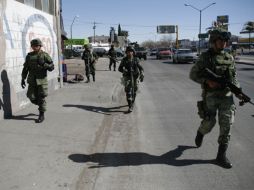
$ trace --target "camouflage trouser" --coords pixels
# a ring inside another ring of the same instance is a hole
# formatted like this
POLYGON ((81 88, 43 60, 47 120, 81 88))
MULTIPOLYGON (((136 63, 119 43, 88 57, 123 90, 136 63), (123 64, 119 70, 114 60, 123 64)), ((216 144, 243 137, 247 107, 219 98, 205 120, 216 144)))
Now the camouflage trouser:
POLYGON ((46 111, 46 101, 45 99, 48 94, 48 85, 29 85, 28 87, 27 96, 33 104, 37 105, 39 106, 38 110, 44 112, 46 111))
POLYGON ((228 144, 228 143, 230 139, 230 130, 234 121, 235 111, 235 107, 233 99, 233 96, 226 97, 224 96, 207 96, 206 99, 206 104, 208 115, 208 117, 202 120, 201 124, 198 130, 204 135, 210 132, 215 125, 216 123, 216 115, 218 110, 218 120, 220 128, 220 131, 218 141, 219 144, 228 144))
POLYGON ((85 73, 87 78, 89 78, 89 77, 91 73, 94 77, 95 73, 95 65, 96 64, 92 63, 87 64, 86 62, 85 67, 85 73))
POLYGON ((110 59, 109 67, 110 71, 113 64, 114 71, 116 68, 116 60, 114 59, 110 59))
POLYGON ((134 78, 133 85, 133 87, 132 86, 130 77, 124 77, 124 82, 126 97, 127 101, 129 100, 134 102, 136 95, 136 93, 138 89, 138 80, 134 78), (134 86, 134 89, 131 88, 133 88, 134 86))

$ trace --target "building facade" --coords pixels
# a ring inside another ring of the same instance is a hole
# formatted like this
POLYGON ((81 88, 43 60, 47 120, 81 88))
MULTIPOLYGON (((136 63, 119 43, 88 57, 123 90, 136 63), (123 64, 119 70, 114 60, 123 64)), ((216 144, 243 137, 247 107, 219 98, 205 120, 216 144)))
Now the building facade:
POLYGON ((0 56, 0 72, 1 76, 0 85, 0 119, 4 118, 8 115, 10 116, 17 111, 25 107, 30 103, 26 96, 27 89, 22 89, 20 84, 21 80, 21 74, 26 55, 27 53, 31 51, 30 45, 30 41, 35 38, 40 38, 43 43, 43 50, 49 53, 53 60, 56 69, 52 72, 48 73, 49 87, 49 93, 59 88, 59 84, 58 80, 59 76, 59 62, 58 38, 57 31, 59 30, 57 24, 56 13, 60 11, 60 5, 60 0, 0 0, 0 56))

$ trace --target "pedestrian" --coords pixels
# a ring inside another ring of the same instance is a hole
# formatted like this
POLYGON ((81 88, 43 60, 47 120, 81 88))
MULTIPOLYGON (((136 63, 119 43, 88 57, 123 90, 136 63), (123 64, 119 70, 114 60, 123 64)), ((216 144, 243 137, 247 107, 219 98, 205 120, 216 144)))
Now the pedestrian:
POLYGON ((27 54, 24 65, 23 66, 22 75, 21 86, 24 90, 26 83, 25 81, 27 77, 28 88, 27 92, 27 96, 33 104, 38 105, 39 115, 38 120, 37 118, 36 122, 39 123, 43 122, 45 118, 44 114, 46 110, 46 102, 45 98, 47 97, 48 93, 48 88, 47 71, 53 71, 54 69, 54 65, 52 60, 48 53, 44 52, 41 48, 42 47, 42 43, 40 39, 36 37, 36 39, 31 40, 30 44, 31 44, 32 51, 31 52, 27 54))
POLYGON ((114 46, 112 43, 110 50, 109 48, 108 55, 110 60, 109 67, 110 72, 111 70, 112 64, 115 72, 116 70, 116 65, 117 53, 114 48, 114 46))
POLYGON ((128 108, 129 106, 128 112, 132 112, 133 108, 133 105, 135 101, 136 95, 138 89, 138 85, 139 81, 142 82, 143 82, 144 76, 144 70, 142 66, 140 64, 138 58, 135 57, 135 50, 130 46, 129 45, 126 49, 126 55, 122 60, 119 66, 118 70, 123 74, 122 81, 125 87, 126 98, 128 103, 128 108))
POLYGON ((197 83, 201 84, 202 90, 202 101, 198 101, 198 111, 199 115, 202 120, 195 139, 196 146, 199 147, 202 145, 204 135, 208 133, 212 130, 216 123, 216 115, 218 112, 218 121, 220 129, 218 140, 219 147, 216 159, 216 163, 221 166, 225 168, 231 168, 232 165, 226 156, 226 151, 227 151, 230 138, 230 130, 234 121, 235 111, 236 108, 234 102, 232 93, 229 88, 221 86, 220 84, 214 81, 209 79, 205 74, 204 70, 207 68, 214 72, 216 74, 221 76, 230 81, 234 84, 239 87, 239 84, 236 77, 236 71, 235 64, 233 56, 223 50, 231 36, 231 32, 227 32, 217 29, 215 29, 209 32, 210 36, 209 41, 211 48, 205 52, 201 54, 197 62, 192 68, 190 72, 190 78, 197 83))
POLYGON ((85 49, 82 55, 82 59, 84 60, 85 66, 85 74, 87 78, 86 84, 87 83, 91 82, 90 81, 90 74, 92 75, 94 83, 95 81, 95 66, 96 60, 88 45, 84 45, 84 49, 85 49))

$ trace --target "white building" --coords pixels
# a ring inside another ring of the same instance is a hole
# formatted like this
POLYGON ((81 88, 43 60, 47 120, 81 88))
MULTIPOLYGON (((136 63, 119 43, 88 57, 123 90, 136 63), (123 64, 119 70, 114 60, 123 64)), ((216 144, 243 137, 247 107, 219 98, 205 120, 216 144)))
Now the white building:
MULTIPOLYGON (((59 88, 59 84, 58 80, 59 74, 59 50, 62 47, 58 47, 59 37, 59 26, 60 0, 0 0, 0 57, 0 71, 1 75, 0 86, 1 93, 0 94, 0 119, 5 117, 21 109, 30 103, 26 96, 27 89, 22 89, 20 85, 21 81, 21 73, 26 55, 30 50, 30 41, 35 38, 40 38, 43 43, 43 49, 50 54, 54 62, 55 68, 53 72, 48 73, 49 87, 49 93, 59 88)), ((60 39, 61 37, 61 31, 60 33, 60 39)))

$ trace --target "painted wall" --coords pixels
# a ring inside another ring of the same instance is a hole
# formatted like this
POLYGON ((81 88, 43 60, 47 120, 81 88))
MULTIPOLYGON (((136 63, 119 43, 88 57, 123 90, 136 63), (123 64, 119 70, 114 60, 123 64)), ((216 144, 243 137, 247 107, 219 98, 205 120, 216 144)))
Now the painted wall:
POLYGON ((0 72, 1 76, 0 85, 0 119, 6 118, 17 111, 25 107, 30 103, 26 96, 27 87, 23 90, 20 85, 22 68, 27 53, 31 51, 30 42, 33 38, 40 38, 43 43, 43 50, 49 53, 54 62, 55 68, 54 72, 48 72, 49 88, 49 93, 59 88, 59 84, 57 80, 59 74, 58 63, 58 58, 57 43, 55 21, 54 23, 55 18, 51 15, 36 9, 13 0, 0 0, 0 72))

